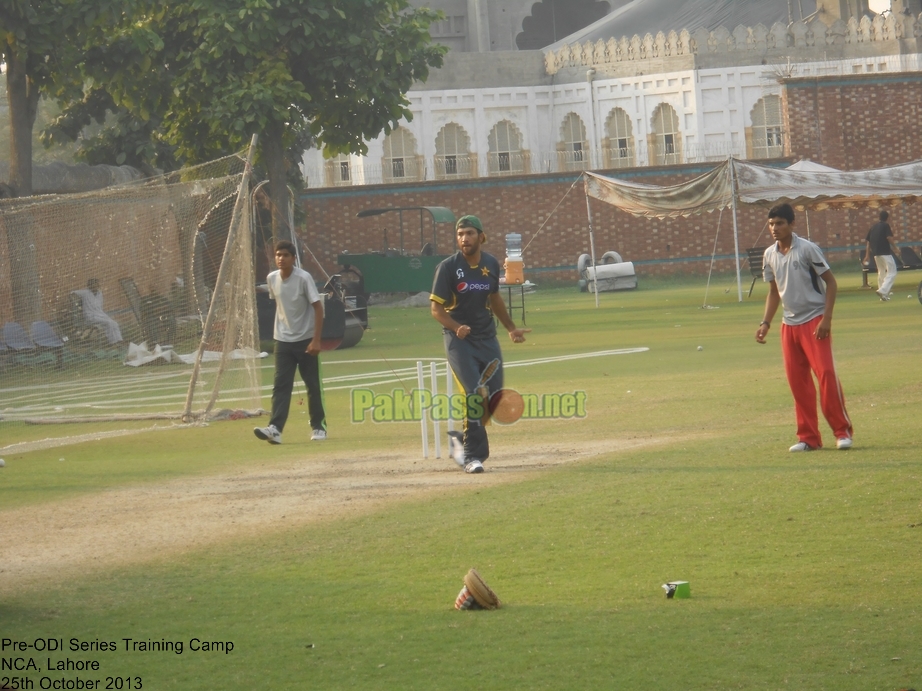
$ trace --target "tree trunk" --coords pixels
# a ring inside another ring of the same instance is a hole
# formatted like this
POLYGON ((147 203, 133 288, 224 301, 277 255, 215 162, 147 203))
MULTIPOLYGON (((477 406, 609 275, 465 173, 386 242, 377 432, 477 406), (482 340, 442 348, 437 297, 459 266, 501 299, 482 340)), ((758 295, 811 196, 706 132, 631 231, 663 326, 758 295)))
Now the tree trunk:
POLYGON ((273 247, 279 240, 294 240, 292 229, 289 226, 289 216, 288 212, 290 200, 289 190, 287 185, 286 166, 282 139, 283 129, 280 125, 269 125, 261 138, 263 159, 268 172, 268 184, 272 218, 273 247))
POLYGON ((32 133, 36 116, 39 96, 38 90, 32 82, 27 73, 26 57, 9 50, 7 70, 7 93, 10 112, 10 184, 18 197, 32 196, 32 133))
MULTIPOLYGON (((10 185, 17 197, 32 196, 32 132, 37 111, 38 91, 28 76, 25 57, 9 50, 7 69, 7 91, 10 114, 10 185)), ((14 318, 27 329, 33 321, 41 318, 41 297, 32 217, 27 212, 21 212, 15 222, 7 224, 7 238, 10 261, 10 280, 14 318)))

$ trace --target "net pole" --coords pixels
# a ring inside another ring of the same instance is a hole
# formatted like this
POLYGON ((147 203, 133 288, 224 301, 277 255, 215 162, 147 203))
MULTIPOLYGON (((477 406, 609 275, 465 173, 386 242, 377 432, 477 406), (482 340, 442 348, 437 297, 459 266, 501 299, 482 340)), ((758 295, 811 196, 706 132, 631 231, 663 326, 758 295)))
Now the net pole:
POLYGON ((729 172, 731 183, 731 190, 733 221, 734 247, 736 268, 736 272, 738 295, 738 302, 742 302, 742 286, 740 268, 739 237, 737 217, 738 213, 737 199, 738 195, 738 189, 733 156, 729 160, 729 172))
POLYGON ((588 180, 584 175, 584 185, 589 229, 591 258, 594 278, 593 278, 595 298, 595 306, 599 309, 599 300, 598 277, 596 270, 596 256, 590 204, 590 197, 588 187, 588 180))
POLYGON ((723 208, 721 208, 718 220, 717 229, 715 235, 715 241, 713 246, 711 259, 710 262, 705 294, 702 308, 707 308, 708 306, 707 300, 712 273, 716 255, 716 251, 722 217, 723 208))
POLYGON ((241 215, 246 205, 246 198, 249 178, 252 172, 252 162, 254 155, 258 136, 253 134, 248 151, 244 170, 241 179, 224 250, 209 308, 206 318, 199 346, 197 350, 186 399, 186 403, 182 419, 188 422, 191 417, 191 411, 195 388, 201 368, 201 362, 213 324, 220 295, 224 289, 224 280, 227 270, 230 251, 234 243, 234 237, 240 224, 241 215))
POLYGON ((207 416, 214 407, 221 390, 221 385, 230 357, 227 351, 227 346, 225 341, 221 359, 219 362, 218 369, 215 378, 215 382, 212 388, 212 392, 208 402, 202 412, 202 416, 207 416))
MULTIPOLYGON (((220 394, 222 380, 227 369, 230 358, 227 348, 227 342, 225 340, 221 358, 210 398, 201 414, 206 417, 212 410, 220 394)), ((237 229, 234 234, 234 238, 235 245, 238 239, 237 236, 240 232, 240 225, 243 220, 237 220, 237 229)), ((237 219, 246 219, 248 215, 245 208, 237 219)), ((252 226, 248 224, 247 229, 248 235, 252 236, 252 226)), ((249 197, 244 195, 245 206, 249 206, 249 197)), ((255 277, 249 283, 255 287, 255 277)), ((233 226, 235 217, 232 216, 231 223, 233 226)), ((255 328, 254 334, 258 332, 258 324, 255 328)), ((252 256, 248 265, 252 266, 252 256)), ((203 328, 203 335, 207 332, 203 328)), ((255 304, 253 310, 255 314, 255 304)))

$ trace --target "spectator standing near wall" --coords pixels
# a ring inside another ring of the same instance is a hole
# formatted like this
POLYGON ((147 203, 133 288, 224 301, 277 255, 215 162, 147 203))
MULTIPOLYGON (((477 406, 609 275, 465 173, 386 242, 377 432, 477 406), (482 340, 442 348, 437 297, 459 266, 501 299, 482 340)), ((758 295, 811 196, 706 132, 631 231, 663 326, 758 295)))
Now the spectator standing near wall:
POLYGON ((871 227, 866 237, 866 244, 865 263, 870 264, 872 255, 877 268, 878 278, 878 286, 877 293, 882 301, 889 301, 891 290, 897 274, 896 260, 899 256, 899 250, 893 238, 891 227, 887 222, 889 215, 887 211, 880 211, 879 216, 879 221, 871 227))

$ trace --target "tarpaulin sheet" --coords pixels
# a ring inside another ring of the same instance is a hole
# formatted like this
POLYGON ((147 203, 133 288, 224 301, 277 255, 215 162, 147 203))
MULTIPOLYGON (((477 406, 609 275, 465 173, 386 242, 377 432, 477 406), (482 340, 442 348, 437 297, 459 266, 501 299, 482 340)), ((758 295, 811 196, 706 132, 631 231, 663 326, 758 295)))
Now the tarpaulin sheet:
POLYGON ((914 203, 922 194, 922 160, 885 168, 860 171, 816 171, 778 168, 730 159, 706 174, 685 183, 671 186, 658 186, 635 183, 586 172, 586 188, 589 196, 602 200, 636 216, 659 218, 684 216, 729 207, 734 199, 729 166, 733 166, 738 201, 751 204, 770 205, 781 202, 788 202, 798 209, 854 208, 888 206, 904 203, 914 203))

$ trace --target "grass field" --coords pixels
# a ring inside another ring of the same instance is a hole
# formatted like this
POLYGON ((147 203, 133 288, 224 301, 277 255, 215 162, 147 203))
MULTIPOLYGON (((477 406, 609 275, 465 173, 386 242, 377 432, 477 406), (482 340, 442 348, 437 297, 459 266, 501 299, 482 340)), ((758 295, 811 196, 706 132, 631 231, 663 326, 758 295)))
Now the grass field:
MULTIPOLYGON (((859 288, 861 275, 837 271, 840 289, 833 325, 835 355, 855 430, 855 448, 838 452, 824 422, 824 451, 788 454, 795 440, 792 402, 782 369, 777 322, 764 346, 754 342, 767 287, 757 283, 752 297, 738 304, 732 277, 713 279, 704 310, 704 279, 646 280, 637 291, 601 295, 601 308, 571 287, 542 289, 527 299, 528 342, 517 347, 503 340, 507 384, 523 393, 587 392, 585 419, 526 421, 491 429, 492 457, 483 476, 464 476, 448 460, 422 459, 416 423, 350 423, 350 389, 337 382, 326 394, 331 439, 311 445, 304 407, 297 402, 279 448, 255 441, 251 421, 220 422, 204 428, 151 427, 151 423, 107 423, 38 427, 0 421, 0 521, 0 638, 15 641, 61 639, 64 651, 2 649, 1 682, 92 679, 112 688, 177 689, 777 689, 894 690, 922 686, 922 458, 916 433, 922 389, 917 363, 921 315, 914 273, 900 274, 890 304, 859 288), (505 604, 495 612, 457 612, 452 607, 465 572, 475 565, 505 604), (227 488, 259 477, 288 498, 284 510, 256 523, 248 511, 272 492, 234 493, 227 488), (514 367, 515 362, 633 347, 649 351, 514 367), (692 598, 667 601, 660 585, 671 580, 689 580, 692 598), (194 512, 219 493, 233 494, 233 513, 194 512), (182 642, 182 652, 127 650, 125 642, 182 642), (70 651, 71 642, 116 642, 116 651, 70 651), (47 670, 67 661, 96 660, 99 670, 47 670), (81 562, 79 544, 110 546, 81 562)), ((357 347, 325 357, 326 379, 443 357, 439 330, 425 309, 371 308, 371 329, 357 347)))

